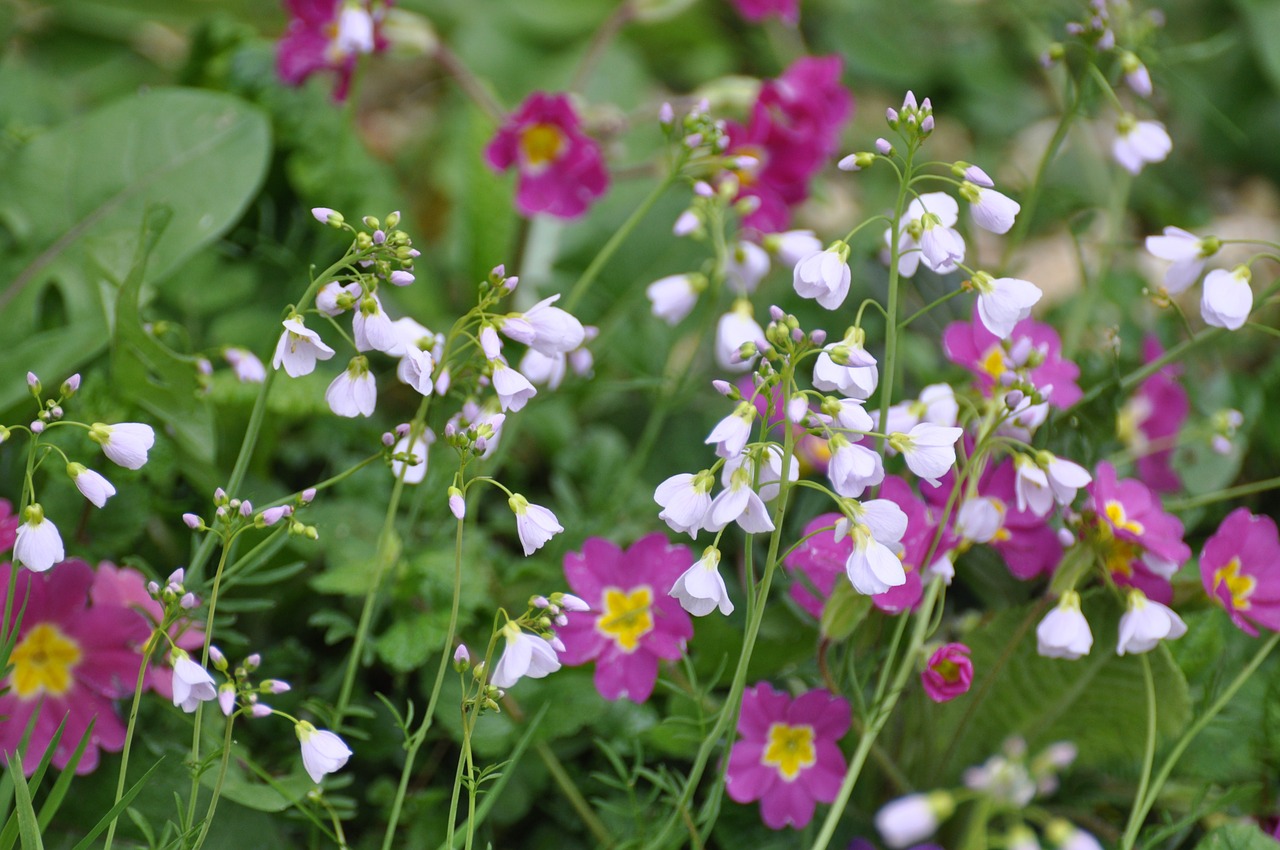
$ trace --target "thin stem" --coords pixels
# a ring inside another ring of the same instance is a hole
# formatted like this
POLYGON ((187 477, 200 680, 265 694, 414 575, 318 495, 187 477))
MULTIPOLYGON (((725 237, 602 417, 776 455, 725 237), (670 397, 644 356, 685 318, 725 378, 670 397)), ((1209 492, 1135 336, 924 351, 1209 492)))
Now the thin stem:
POLYGON ((594 812, 555 753, 544 741, 539 741, 533 746, 550 774, 580 818, 601 846, 610 847, 614 844, 614 839, 607 828, 594 812))
POLYGON ((927 314, 940 305, 967 291, 963 289, 956 289, 942 296, 921 308, 907 318, 899 322, 898 326, 900 330, 905 328, 917 319, 927 314))
POLYGON ((1164 505, 1165 510, 1173 512, 1184 511, 1223 501, 1280 487, 1280 476, 1220 490, 1210 493, 1182 499, 1168 501, 1164 505))
POLYGON ((223 751, 218 776, 199 836, 192 850, 199 850, 208 835, 228 770, 232 743, 232 734, 234 717, 228 717, 226 721, 226 729, 223 744, 223 751))
MULTIPOLYGON (((113 803, 118 803, 124 794, 128 764, 147 670, 153 642, 158 633, 155 630, 145 645, 146 650, 143 654, 137 678, 126 731, 126 735, 122 752, 115 797, 113 803)), ((103 850, 111 850, 115 831, 119 819, 117 815, 109 824, 103 850)))
MULTIPOLYGON (((224 539, 209 598, 209 609, 206 620, 200 666, 207 668, 217 602, 221 583, 234 537, 230 535, 224 539)), ((199 762, 201 732, 204 703, 199 701, 196 706, 193 719, 193 733, 191 749, 193 768, 191 794, 188 804, 188 822, 193 821, 198 798, 200 774, 199 762)))
POLYGON ((572 91, 581 92, 585 87, 595 68, 608 46, 622 29, 632 19, 634 9, 630 0, 624 0, 595 31, 584 55, 575 72, 568 88, 572 91))
MULTIPOLYGON (((888 292, 888 302, 886 307, 885 354, 883 373, 881 377, 880 422, 888 422, 888 415, 893 393, 897 352, 898 317, 900 239, 898 235, 908 196, 915 150, 913 146, 908 148, 890 229, 891 235, 888 292)), ((878 442, 878 449, 883 453, 887 447, 887 440, 881 438, 878 442)))
POLYGON ((1147 733, 1141 774, 1137 792, 1121 844, 1124 849, 1132 848, 1141 824, 1139 813, 1141 803, 1145 798, 1149 789, 1156 748, 1157 722, 1156 691, 1149 655, 1143 652, 1141 659, 1147 703, 1147 733))

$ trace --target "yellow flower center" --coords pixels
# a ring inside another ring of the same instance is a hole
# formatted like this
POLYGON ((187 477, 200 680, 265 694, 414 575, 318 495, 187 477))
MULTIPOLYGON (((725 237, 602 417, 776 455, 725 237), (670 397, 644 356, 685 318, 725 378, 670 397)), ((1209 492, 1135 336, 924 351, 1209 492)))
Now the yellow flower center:
POLYGON ((1000 345, 996 344, 990 348, 980 361, 980 368, 995 381, 1006 371, 1006 361, 1004 351, 1000 345))
POLYGON ((1118 500, 1109 500, 1105 506, 1105 513, 1108 519, 1115 528, 1125 530, 1140 536, 1144 531, 1144 526, 1140 523, 1127 518, 1123 505, 1118 500))
POLYGON ((768 743, 761 759, 762 764, 777 768, 784 779, 789 782, 795 779, 803 769, 812 766, 816 763, 816 754, 814 744, 814 728, 810 725, 792 725, 781 723, 773 723, 769 728, 768 743))
POLYGON ((596 621, 596 630, 615 641, 619 648, 628 653, 636 650, 642 637, 654 629, 654 620, 651 612, 652 592, 650 586, 640 586, 628 593, 616 588, 606 588, 604 594, 604 614, 596 621))
POLYGON ((959 666, 951 660, 943 659, 932 665, 931 669, 936 673, 947 683, 954 683, 958 681, 959 677, 959 666))
POLYGON ((562 154, 567 141, 562 131, 554 125, 546 123, 536 123, 521 131, 520 144, 526 166, 536 170, 556 161, 562 154))
POLYGON ((12 652, 10 661, 13 665, 11 683, 16 695, 25 699, 44 693, 61 697, 70 690, 72 683, 72 672, 81 659, 82 655, 79 645, 55 626, 47 623, 40 623, 30 630, 12 652))
POLYGON ((1248 610, 1251 606, 1249 599, 1257 584, 1256 578, 1240 572, 1240 559, 1236 556, 1224 566, 1216 570, 1214 574, 1214 590, 1218 589, 1219 585, 1225 582, 1231 595, 1232 605, 1236 610, 1248 610))

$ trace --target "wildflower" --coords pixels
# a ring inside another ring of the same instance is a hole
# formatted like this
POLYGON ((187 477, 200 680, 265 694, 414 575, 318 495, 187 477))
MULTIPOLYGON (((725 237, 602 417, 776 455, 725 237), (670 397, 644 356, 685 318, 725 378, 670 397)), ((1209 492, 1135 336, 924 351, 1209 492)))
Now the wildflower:
POLYGON ((753 423, 757 413, 756 408, 748 402, 739 403, 733 412, 721 420, 712 430, 704 442, 715 445, 717 456, 728 458, 741 454, 750 436, 753 423))
POLYGON ((1121 55, 1121 66, 1126 84, 1134 93, 1142 97, 1150 97, 1153 91, 1152 81, 1147 67, 1132 52, 1124 51, 1121 55))
POLYGON ((730 484, 712 500, 705 522, 707 529, 711 531, 720 531, 730 522, 736 521, 746 533, 767 533, 775 529, 762 499, 753 489, 751 470, 745 466, 739 466, 731 475, 730 484))
POLYGON ((432 374, 435 368, 435 362, 433 356, 428 352, 422 350, 412 343, 405 343, 403 347, 403 354, 397 369, 397 375, 402 382, 412 387, 424 396, 431 395, 434 389, 432 374))
POLYGON ((565 531, 549 509, 535 504, 530 504, 522 495, 516 494, 509 498, 509 506, 515 515, 518 535, 526 557, 539 549, 556 534, 565 531))
POLYGON ((725 284, 730 291, 741 296, 749 295, 754 292, 760 282, 768 273, 770 269, 769 255, 765 249, 753 242, 739 241, 733 247, 726 258, 724 270, 725 284))
POLYGON ((1031 384, 1039 390, 1051 406, 1059 408, 1071 407, 1083 395, 1078 385, 1079 366, 1061 356, 1061 340, 1057 332, 1049 325, 1025 318, 1015 324, 1007 339, 1003 340, 989 329, 975 303, 971 322, 951 322, 943 333, 943 350, 949 360, 968 369, 975 374, 984 393, 1004 392, 1005 373, 1031 384))
POLYGON ((300 745, 304 768, 313 781, 319 785, 325 775, 340 770, 354 754, 338 735, 328 730, 320 730, 306 720, 297 722, 295 729, 300 745))
POLYGON ((53 731, 65 721, 62 736, 52 755, 53 766, 64 770, 92 722, 94 728, 75 772, 87 775, 98 767, 100 751, 117 752, 123 747, 126 729, 113 704, 131 693, 143 658, 137 649, 151 633, 145 619, 135 611, 120 606, 88 604, 95 573, 83 560, 65 561, 57 571, 38 574, 22 569, 14 580, 11 573, 16 567, 0 563, 0 607, 24 612, 19 626, 9 625, 9 636, 15 641, 0 700, 0 752, 14 759, 27 726, 34 727, 21 763, 24 774, 32 774, 50 746, 53 731), (13 599, 5 601, 11 580, 16 591, 13 599))
MULTIPOLYGON (((758 493, 761 500, 768 503, 776 497, 780 489, 779 483, 782 477, 782 448, 774 442, 763 446, 757 446, 734 457, 726 459, 721 474, 721 482, 726 488, 732 486, 734 475, 739 468, 745 468, 746 480, 758 483, 758 493)), ((787 481, 796 481, 799 477, 799 461, 793 455, 787 477, 787 481)))
POLYGON ((518 411, 523 408, 529 399, 536 395, 537 390, 527 378, 500 359, 489 361, 492 372, 492 385, 498 397, 502 411, 518 411))
POLYGON ((995 538, 1003 523, 1004 505, 996 500, 981 495, 964 500, 957 514, 955 524, 956 533, 963 539, 977 543, 986 543, 995 538))
POLYGON ((375 379, 369 371, 367 358, 358 355, 350 361, 348 368, 334 379, 326 390, 325 399, 334 414, 342 417, 371 416, 375 409, 377 388, 375 379))
POLYGON ((1205 278, 1202 291, 1201 314, 1206 324, 1237 331, 1246 322, 1253 305, 1253 295, 1250 285, 1251 274, 1248 266, 1240 265, 1230 271, 1220 269, 1209 272, 1205 278))
POLYGON ((108 499, 116 493, 116 489, 105 477, 81 464, 73 462, 67 465, 66 470, 69 475, 82 495, 98 508, 102 508, 108 499))
POLYGON ((803 259, 822 250, 822 243, 811 230, 792 230, 781 233, 770 234, 764 238, 763 243, 766 249, 777 254, 778 258, 785 266, 793 269, 803 259))
POLYGON ((902 453, 911 471, 935 487, 939 486, 939 480, 956 462, 955 444, 963 434, 963 430, 957 427, 940 426, 929 423, 919 423, 906 434, 898 433, 890 434, 889 443, 896 450, 902 453))
POLYGON ((395 324, 383 309, 380 301, 375 294, 368 294, 360 300, 359 304, 352 317, 352 325, 355 348, 361 352, 375 350, 386 353, 394 352, 403 342, 395 324))
POLYGON ((1112 147, 1113 156, 1120 165, 1133 174, 1138 174, 1146 163, 1162 162, 1172 149, 1172 142, 1163 124, 1155 121, 1138 121, 1130 114, 1125 114, 1117 121, 1116 130, 1117 134, 1112 147))
POLYGON ((704 470, 696 475, 685 473, 676 474, 663 481, 655 490, 654 499, 663 509, 658 516, 675 531, 688 534, 696 540, 698 531, 705 527, 705 522, 712 500, 709 494, 715 480, 709 471, 704 470))
POLYGON ((311 373, 314 369, 317 360, 328 360, 334 355, 334 351, 322 341, 317 333, 306 328, 301 316, 296 315, 282 322, 285 329, 278 342, 273 358, 273 368, 278 370, 283 367, 289 377, 300 377, 311 373))
POLYGON ((33 502, 25 510, 23 523, 17 527, 15 540, 13 546, 14 561, 36 572, 43 572, 65 559, 65 550, 59 531, 53 523, 45 518, 42 505, 33 502))
POLYGON ((1247 633, 1256 636, 1257 626, 1280 631, 1280 595, 1275 591, 1280 580, 1280 539, 1275 522, 1271 517, 1255 515, 1242 506, 1229 514, 1205 544, 1200 561, 1201 576, 1206 593, 1225 608, 1233 623, 1247 633))
POLYGON ((599 144, 582 132, 580 120, 567 95, 535 92, 506 121, 485 150, 486 161, 495 171, 505 171, 515 165, 518 170, 516 205, 522 216, 544 213, 559 218, 571 219, 582 215, 591 203, 606 191, 608 178, 599 144))
POLYGON ((954 799, 947 791, 938 791, 927 794, 919 793, 895 799, 880 809, 875 816, 875 824, 889 848, 904 848, 918 843, 933 834, 941 821, 947 819, 955 809, 954 799))
POLYGON ((875 358, 866 351, 856 335, 851 335, 839 342, 826 344, 815 362, 812 379, 815 388, 825 391, 837 391, 851 398, 865 400, 874 392, 878 384, 878 372, 875 358))
POLYGON ((266 377, 265 367, 256 355, 244 348, 230 347, 224 350, 224 357, 232 368, 238 380, 243 383, 262 383, 266 377))
POLYGON ((965 179, 961 184, 959 192, 970 204, 970 209, 976 224, 987 231, 998 234, 1005 234, 1012 228, 1017 214, 1020 210, 1020 204, 992 188, 983 187, 965 179))
POLYGON ((978 272, 972 277, 971 284, 978 293, 977 312, 982 322, 990 332, 1001 339, 1008 339, 1017 323, 1030 317, 1032 306, 1040 300, 1043 292, 1031 282, 1013 278, 993 278, 984 272, 978 272))
POLYGON ((362 287, 357 281, 344 285, 340 284, 336 281, 330 281, 317 292, 315 298, 315 307, 323 314, 330 317, 335 317, 355 306, 362 293, 362 287))
POLYGON ((738 300, 730 311, 718 320, 715 350, 717 363, 723 368, 735 372, 748 371, 754 355, 744 358, 742 355, 744 347, 750 345, 757 351, 767 347, 763 329, 753 318, 751 304, 745 300, 738 300))
POLYGON ((1092 646, 1093 638, 1087 621, 1081 611, 1079 594, 1074 591, 1066 591, 1061 597, 1056 607, 1046 615, 1038 625, 1036 629, 1038 654, 1045 657, 1075 660, 1088 654, 1092 646))
POLYGON ((794 699, 774 690, 767 682, 744 690, 737 731, 739 738, 732 747, 727 768, 725 790, 729 797, 740 803, 760 802, 762 819, 770 829, 802 828, 812 821, 816 802, 831 803, 838 795, 846 764, 837 743, 849 729, 851 717, 848 701, 824 690, 812 690, 794 699))
MULTIPOLYGON (((889 432, 899 431, 905 432, 921 422, 925 422, 949 427, 956 425, 959 409, 952 387, 947 383, 929 385, 923 388, 915 401, 906 401, 890 407, 884 431, 889 432)), ((874 430, 879 418, 877 410, 874 421, 862 430, 867 431, 874 430)))
POLYGON ((1163 639, 1177 639, 1187 632, 1186 625, 1176 613, 1160 602, 1150 600, 1139 588, 1130 588, 1128 592, 1127 608, 1120 621, 1117 648, 1117 655, 1147 652, 1154 648, 1163 639))
POLYGON ((831 456, 828 466, 827 473, 833 488, 839 495, 854 498, 860 497, 867 487, 879 484, 884 478, 883 461, 878 453, 864 446, 852 443, 841 434, 837 433, 831 437, 828 443, 831 456))
POLYGON ((938 649, 931 655, 921 676, 924 689, 931 700, 938 703, 946 702, 968 692, 972 684, 973 666, 969 657, 970 649, 962 643, 948 643, 938 649))
POLYGON ((693 309, 700 293, 708 285, 704 275, 693 273, 687 273, 668 276, 649 284, 645 291, 652 307, 652 314, 674 326, 684 319, 693 309))
POLYGON ((905 570, 899 557, 891 546, 898 547, 907 527, 908 521, 906 515, 898 505, 886 499, 877 499, 862 503, 853 502, 849 509, 853 516, 844 523, 837 525, 837 537, 843 524, 847 525, 854 544, 845 564, 846 575, 853 586, 860 594, 871 595, 883 593, 906 582, 905 570))
POLYGON ((366 3, 353 0, 284 0, 290 15, 289 26, 277 46, 277 71, 282 80, 290 86, 299 86, 312 74, 323 71, 333 71, 337 75, 332 99, 339 102, 345 100, 359 55, 386 49, 380 33, 380 22, 373 17, 366 3))
POLYGON ((175 650, 171 660, 173 668, 172 697, 174 705, 182 708, 185 713, 193 713, 201 702, 217 699, 217 687, 211 675, 199 664, 192 660, 184 650, 175 650))
POLYGON ((1085 509, 1093 512, 1106 563, 1117 583, 1141 587, 1148 595, 1166 600, 1170 597, 1168 579, 1192 554, 1182 539, 1183 525, 1179 519, 1163 511, 1157 498, 1139 481, 1129 479, 1118 481, 1112 464, 1104 462, 1098 465, 1085 509))
POLYGON ((147 463, 148 452, 154 443, 154 432, 151 426, 139 423, 122 423, 111 425, 100 423, 94 423, 89 430, 89 438, 100 445, 105 455, 113 462, 127 469, 137 470, 147 463))
POLYGON ((525 633, 515 621, 509 621, 501 630, 506 643, 503 654, 493 668, 490 682, 497 687, 505 689, 514 686, 521 677, 542 678, 559 669, 561 664, 552 645, 546 638, 525 633))
POLYGON ((539 302, 523 314, 522 319, 529 325, 533 332, 532 338, 526 342, 532 349, 546 356, 563 355, 579 347, 585 339, 585 330, 579 320, 563 309, 552 305, 561 297, 558 293, 539 302))
MULTIPOLYGON (((914 276, 922 259, 928 268, 938 273, 946 273, 957 269, 956 263, 963 261, 965 250, 963 239, 954 229, 958 216, 958 205, 954 198, 943 192, 923 193, 910 203, 903 217, 897 239, 899 255, 898 268, 901 275, 907 277, 914 276)), ((890 229, 883 234, 886 246, 891 245, 893 237, 890 229)))
POLYGON ((836 310, 842 305, 848 294, 851 280, 851 272, 847 262, 850 249, 846 243, 838 240, 826 250, 812 254, 800 261, 794 268, 793 283, 796 292, 802 297, 815 299, 819 305, 829 310, 836 310))
POLYGON ((797 24, 799 16, 799 0, 732 0, 733 6, 744 20, 753 23, 759 23, 768 17, 775 16, 783 22, 793 26, 797 24))
POLYGON ((677 599, 685 610, 695 616, 705 616, 718 607, 721 614, 728 616, 734 609, 723 578, 719 572, 720 552, 712 545, 704 550, 702 557, 680 576, 669 590, 669 595, 677 599))
POLYGON ((1145 241, 1146 250, 1157 258, 1173 263, 1165 273, 1164 288, 1169 294, 1176 295, 1188 289, 1199 277, 1205 265, 1206 259, 1216 253, 1222 244, 1214 236, 1202 239, 1187 231, 1176 227, 1165 227, 1161 236, 1148 236, 1145 241))

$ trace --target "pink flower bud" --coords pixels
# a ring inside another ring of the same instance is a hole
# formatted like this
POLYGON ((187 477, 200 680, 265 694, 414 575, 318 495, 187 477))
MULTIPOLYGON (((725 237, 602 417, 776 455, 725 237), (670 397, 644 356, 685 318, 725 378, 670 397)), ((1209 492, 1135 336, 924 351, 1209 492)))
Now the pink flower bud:
POLYGON ((29 387, 38 391, 41 383, 37 376, 32 372, 27 372, 27 382, 29 387))
POLYGON ((251 671, 257 669, 261 664, 261 655, 258 653, 254 653, 245 658, 245 665, 246 669, 251 671))
POLYGON ((562 593, 560 599, 560 603, 564 610, 572 612, 584 612, 590 610, 589 604, 581 598, 569 593, 562 593))
POLYGON ((303 491, 300 496, 300 500, 303 505, 306 505, 310 503, 315 499, 317 492, 316 488, 312 487, 313 488, 308 488, 303 491))
POLYGON ((283 681, 275 679, 267 679, 260 683, 260 687, 265 693, 278 694, 287 692, 291 690, 291 686, 287 683, 283 681))
POLYGON ((411 273, 404 270, 398 270, 392 272, 389 278, 390 283, 396 286, 407 286, 415 282, 415 276, 411 273))
POLYGON ((199 606, 199 600, 193 592, 186 592, 180 599, 179 605, 185 610, 191 610, 199 606))
POLYGON ((221 710, 224 716, 229 716, 235 711, 236 697, 235 687, 228 682, 220 687, 217 699, 221 710))
POLYGON ((45 429, 45 422, 38 420, 30 422, 29 428, 33 434, 41 434, 45 429))
POLYGON ((185 579, 185 570, 182 568, 177 568, 168 576, 167 583, 175 585, 181 586, 185 579))
POLYGON ((215 646, 211 645, 209 648, 209 656, 215 666, 220 669, 226 666, 226 659, 223 653, 215 646))
POLYGON ((185 513, 181 516, 184 522, 191 530, 198 530, 202 524, 202 518, 193 513, 185 513))
POLYGON ((273 714, 273 710, 267 705, 263 703, 256 703, 250 708, 250 713, 253 718, 263 718, 271 716, 273 714))
POLYGON ((270 508, 266 510, 262 513, 262 519, 265 526, 272 526, 282 518, 292 513, 292 508, 286 505, 270 508))

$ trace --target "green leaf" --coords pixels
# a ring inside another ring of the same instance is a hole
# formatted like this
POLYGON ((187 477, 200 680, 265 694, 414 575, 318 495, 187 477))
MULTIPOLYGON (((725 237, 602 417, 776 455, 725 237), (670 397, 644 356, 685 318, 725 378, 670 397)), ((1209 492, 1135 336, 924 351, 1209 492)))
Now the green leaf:
POLYGON ((1195 850, 1275 850, 1277 841, 1265 833, 1254 823, 1239 822, 1225 825, 1210 832, 1197 844, 1195 850))
POLYGON ((30 790, 25 779, 21 774, 21 765, 15 766, 13 761, 6 759, 8 771, 15 776, 14 782, 15 798, 15 810, 23 850, 42 850, 43 846, 36 814, 33 804, 30 790))
POLYGON ((88 832, 73 848, 73 850, 86 850, 93 845, 93 841, 107 828, 110 823, 119 817, 147 783, 151 776, 163 763, 163 757, 154 763, 133 786, 128 789, 120 799, 88 832))
POLYGON ((843 641, 851 635, 856 628, 866 617, 872 607, 871 598, 855 590, 850 582, 837 581, 831 595, 823 608, 820 629, 823 636, 833 642, 843 641))
POLYGON ((1280 26, 1280 6, 1269 0, 1236 0, 1236 5, 1247 24, 1243 29, 1251 39, 1260 64, 1270 80, 1273 90, 1280 90, 1280 44, 1272 35, 1280 26))

